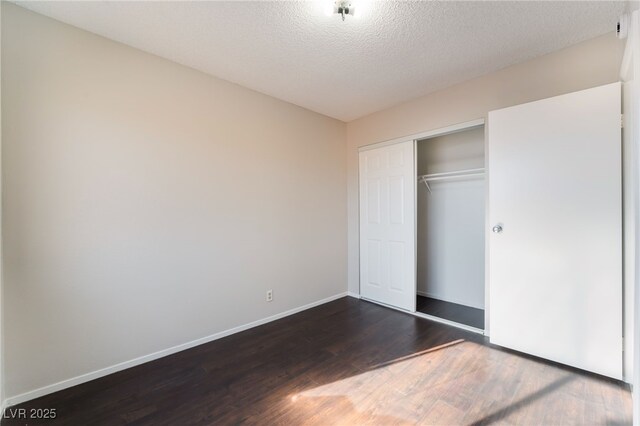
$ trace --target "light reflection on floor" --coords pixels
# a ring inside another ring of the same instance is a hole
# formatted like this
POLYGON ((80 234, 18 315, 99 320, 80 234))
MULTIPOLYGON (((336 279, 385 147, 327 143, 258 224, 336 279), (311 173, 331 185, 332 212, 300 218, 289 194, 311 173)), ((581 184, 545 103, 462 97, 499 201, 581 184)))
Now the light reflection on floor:
POLYGON ((603 383, 600 379, 465 340, 456 340, 442 345, 372 366, 366 371, 290 394, 284 404, 283 422, 299 424, 479 424, 623 424, 630 409, 630 397, 614 383, 603 383))

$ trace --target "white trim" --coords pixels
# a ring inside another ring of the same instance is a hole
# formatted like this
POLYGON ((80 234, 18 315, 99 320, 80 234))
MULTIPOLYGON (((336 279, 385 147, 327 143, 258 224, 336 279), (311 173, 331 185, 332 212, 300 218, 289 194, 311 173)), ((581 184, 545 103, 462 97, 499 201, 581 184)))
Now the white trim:
MULTIPOLYGON (((413 196, 414 200, 413 225, 414 230, 413 234, 414 254, 413 283, 414 295, 417 294, 418 288, 418 212, 418 186, 417 183, 414 187, 414 192, 413 196)), ((414 177, 418 175, 418 149, 417 140, 414 139, 413 143, 414 177)), ((417 311, 417 297, 414 296, 413 311, 417 311)), ((425 184, 431 193, 429 185, 425 181, 425 184)))
POLYGON ((353 292, 348 291, 346 295, 349 297, 352 297, 357 299, 361 299, 361 298, 360 294, 353 292))
POLYGON ((423 312, 417 312, 411 313, 415 316, 454 327, 478 334, 484 335, 484 331, 480 329, 470 326, 452 321, 442 318, 422 313, 423 312))
MULTIPOLYGON (((418 299, 415 294, 418 290, 418 185, 415 178, 418 176, 418 142, 415 138, 413 141, 413 180, 416 184, 413 188, 413 306, 412 311, 415 312, 418 308, 418 299)), ((429 188, 428 184, 426 188, 429 188)), ((431 192, 430 188, 429 192, 431 192)))
POLYGON ((633 14, 628 15, 629 25, 629 30, 622 59, 620 71, 620 79, 624 82, 630 71, 632 71, 633 59, 635 39, 634 38, 635 34, 631 34, 631 30, 632 31, 636 29, 632 27, 634 23, 630 22, 634 19, 633 14))
POLYGON ((286 317, 303 311, 338 299, 347 296, 348 292, 343 292, 327 298, 304 305, 296 308, 242 325, 182 344, 123 362, 49 385, 8 398, 4 401, 3 409, 15 405, 49 394, 96 379, 179 352, 237 333, 286 317))
POLYGON ((490 244, 488 230, 491 226, 490 221, 490 173, 490 165, 488 161, 490 152, 489 139, 489 134, 490 122, 487 122, 484 128, 484 157, 485 179, 485 226, 484 230, 485 250, 485 295, 484 293, 485 299, 484 308, 485 312, 484 325, 484 336, 490 336, 490 248, 490 244))
POLYGON ((485 119, 483 118, 478 119, 452 125, 415 134, 380 142, 370 144, 359 147, 358 150, 360 152, 395 144, 412 140, 420 140, 449 134, 481 126, 485 124, 485 119))
MULTIPOLYGON (((640 309, 640 275, 639 271, 640 263, 640 249, 638 245, 640 238, 640 225, 638 215, 640 192, 639 194, 640 184, 637 173, 634 177, 633 188, 635 199, 634 211, 635 217, 635 255, 634 264, 635 268, 634 285, 633 321, 634 327, 633 336, 624 336, 626 341, 631 337, 633 350, 633 364, 632 397, 633 416, 632 421, 634 425, 640 425, 640 309)), ((640 76, 640 14, 639 10, 633 10, 628 18, 629 27, 620 76, 622 81, 627 81, 631 72, 634 80, 638 80, 640 76)), ((628 120, 630 129, 623 129, 632 133, 633 146, 635 150, 633 160, 637 168, 640 161, 638 146, 640 139, 638 132, 639 120, 638 113, 640 93, 635 83, 631 103, 633 111, 624 111, 625 115, 629 113, 628 120)))

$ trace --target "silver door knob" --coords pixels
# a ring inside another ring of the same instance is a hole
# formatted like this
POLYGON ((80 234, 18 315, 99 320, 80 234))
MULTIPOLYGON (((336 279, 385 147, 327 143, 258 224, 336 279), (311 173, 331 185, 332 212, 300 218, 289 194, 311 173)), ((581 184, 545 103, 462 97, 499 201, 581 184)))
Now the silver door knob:
POLYGON ((503 229, 501 225, 495 225, 492 229, 493 232, 496 233, 500 233, 504 230, 503 229))

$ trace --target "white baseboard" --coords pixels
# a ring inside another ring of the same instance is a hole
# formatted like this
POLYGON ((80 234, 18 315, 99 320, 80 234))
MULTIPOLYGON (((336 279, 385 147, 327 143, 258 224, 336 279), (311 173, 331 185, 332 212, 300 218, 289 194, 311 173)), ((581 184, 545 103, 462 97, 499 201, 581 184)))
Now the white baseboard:
POLYGON ((347 296, 359 299, 361 298, 361 295, 357 293, 353 292, 347 292, 347 296))
POLYGON ((327 298, 304 305, 296 308, 223 331, 201 338, 120 363, 84 374, 14 396, 6 399, 2 405, 2 413, 5 408, 25 402, 34 399, 111 374, 185 350, 240 332, 286 317, 349 295, 346 291, 327 298))

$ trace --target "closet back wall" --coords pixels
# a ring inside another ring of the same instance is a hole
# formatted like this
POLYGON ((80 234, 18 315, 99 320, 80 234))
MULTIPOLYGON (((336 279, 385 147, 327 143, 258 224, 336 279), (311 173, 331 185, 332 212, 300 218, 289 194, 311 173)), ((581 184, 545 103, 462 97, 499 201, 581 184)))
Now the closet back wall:
POLYGON ((344 123, 215 78, 2 2, 2 144, 6 370, 7 398, 178 345, 346 292, 346 176, 344 123), (273 289, 274 302, 265 302, 266 289, 273 289))
MULTIPOLYGON (((485 179, 481 177, 430 182, 430 193, 423 182, 419 184, 417 192, 417 292, 424 296, 481 309, 485 307, 485 179)), ((417 142, 418 175, 484 168, 484 127, 468 130, 417 142)))

